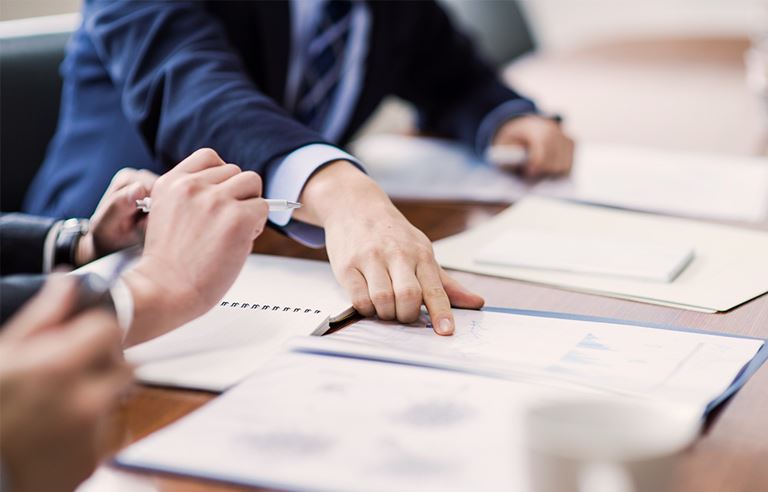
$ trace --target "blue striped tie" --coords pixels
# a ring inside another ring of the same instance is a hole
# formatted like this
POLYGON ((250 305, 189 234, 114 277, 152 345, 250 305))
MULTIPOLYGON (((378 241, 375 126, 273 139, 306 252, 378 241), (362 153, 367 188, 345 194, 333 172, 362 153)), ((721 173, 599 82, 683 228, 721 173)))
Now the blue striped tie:
POLYGON ((306 58, 302 80, 297 94, 294 114, 298 120, 316 130, 321 130, 331 103, 333 94, 340 82, 351 22, 351 12, 352 2, 348 0, 330 0, 325 3, 316 29, 307 47, 306 58))

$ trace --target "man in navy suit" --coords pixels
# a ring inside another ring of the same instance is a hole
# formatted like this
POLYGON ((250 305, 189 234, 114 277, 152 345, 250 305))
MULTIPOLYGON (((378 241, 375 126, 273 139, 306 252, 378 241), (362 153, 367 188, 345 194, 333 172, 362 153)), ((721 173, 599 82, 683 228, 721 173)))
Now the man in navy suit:
POLYGON ((59 127, 45 163, 27 198, 26 211, 51 215, 88 215, 116 169, 103 166, 106 161, 162 172, 198 147, 212 147, 226 160, 263 175, 265 197, 300 200, 305 206, 295 211, 270 213, 270 223, 296 239, 317 247, 325 242, 333 270, 360 313, 408 322, 417 319, 422 301, 428 308, 437 334, 452 334, 455 325, 449 307, 480 307, 483 301, 447 276, 435 261, 429 240, 403 217, 379 187, 362 172, 363 165, 336 145, 343 145, 389 93, 412 102, 418 111, 420 130, 460 140, 481 152, 491 143, 519 143, 529 148, 528 174, 565 173, 571 166, 573 145, 554 120, 541 116, 534 103, 501 84, 492 68, 482 61, 467 38, 456 30, 443 10, 434 2, 371 2, 342 0, 141 2, 89 0, 85 3, 83 24, 72 40, 62 70, 65 78, 59 127))

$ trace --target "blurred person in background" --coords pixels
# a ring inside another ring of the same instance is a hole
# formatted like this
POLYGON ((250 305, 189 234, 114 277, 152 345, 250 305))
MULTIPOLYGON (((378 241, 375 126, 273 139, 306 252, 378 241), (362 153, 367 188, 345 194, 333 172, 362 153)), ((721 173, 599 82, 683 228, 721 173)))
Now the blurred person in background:
POLYGON ((70 491, 90 475, 103 455, 106 447, 105 425, 112 411, 132 383, 131 370, 123 358, 121 348, 122 332, 113 313, 99 306, 73 315, 72 311, 77 297, 77 280, 70 276, 54 274, 46 283, 44 288, 7 323, 0 334, 0 463, 2 467, 1 490, 17 492, 47 492, 70 491))

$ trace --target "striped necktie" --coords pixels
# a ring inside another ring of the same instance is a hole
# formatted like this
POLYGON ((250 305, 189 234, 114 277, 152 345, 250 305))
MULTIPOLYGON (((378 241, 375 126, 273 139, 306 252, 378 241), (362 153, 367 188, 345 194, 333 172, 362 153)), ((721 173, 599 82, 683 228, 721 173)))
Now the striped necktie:
POLYGON ((303 75, 296 98, 297 102, 294 113, 297 119, 315 130, 321 130, 329 109, 335 91, 341 79, 347 42, 350 33, 352 4, 351 0, 329 0, 323 6, 319 21, 307 48, 303 75))

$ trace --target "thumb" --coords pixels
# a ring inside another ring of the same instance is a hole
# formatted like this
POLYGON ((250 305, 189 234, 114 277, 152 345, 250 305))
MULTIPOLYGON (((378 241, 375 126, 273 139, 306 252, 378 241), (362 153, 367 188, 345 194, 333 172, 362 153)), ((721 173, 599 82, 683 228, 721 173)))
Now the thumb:
POLYGON ((452 307, 470 309, 478 309, 482 308, 485 302, 483 298, 467 289, 451 277, 440 267, 440 276, 442 284, 449 299, 452 307))

